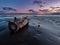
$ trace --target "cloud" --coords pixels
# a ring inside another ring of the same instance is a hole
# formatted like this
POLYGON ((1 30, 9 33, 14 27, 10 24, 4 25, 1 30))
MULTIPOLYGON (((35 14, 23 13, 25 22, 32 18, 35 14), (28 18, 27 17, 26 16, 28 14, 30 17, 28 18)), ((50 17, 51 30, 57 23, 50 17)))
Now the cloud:
POLYGON ((4 13, 4 11, 0 11, 0 13, 4 13))
POLYGON ((51 7, 49 8, 55 9, 60 8, 60 7, 51 7))
POLYGON ((16 11, 16 9, 8 7, 2 7, 3 10, 10 11, 16 11))
POLYGON ((60 7, 50 7, 52 12, 60 12, 60 7))
POLYGON ((53 15, 60 15, 60 12, 53 12, 55 13, 50 13, 53 15))
POLYGON ((34 10, 30 9, 31 10, 27 10, 30 12, 34 12, 34 10))
POLYGON ((42 4, 42 1, 38 1, 37 0, 33 1, 33 4, 42 4))
POLYGON ((44 6, 43 4, 46 4, 46 2, 44 2, 41 0, 37 0, 33 1, 33 4, 36 4, 41 7, 45 7, 44 6))
POLYGON ((27 11, 30 11, 28 12, 39 14, 49 14, 49 12, 50 14, 49 9, 39 9, 38 11, 31 9, 27 11))
POLYGON ((44 10, 39 9, 39 11, 44 12, 49 12, 48 9, 42 9, 44 10))
POLYGON ((39 9, 39 12, 42 14, 49 14, 49 12, 50 14, 49 9, 39 9))
POLYGON ((45 7, 42 5, 40 5, 40 7, 45 7))
POLYGON ((0 9, 0 13, 16 13, 18 11, 16 9, 9 7, 3 7, 1 8, 0 9))
POLYGON ((32 9, 27 10, 31 13, 36 13, 38 12, 32 9))
POLYGON ((54 11, 60 12, 60 9, 58 9, 54 11))

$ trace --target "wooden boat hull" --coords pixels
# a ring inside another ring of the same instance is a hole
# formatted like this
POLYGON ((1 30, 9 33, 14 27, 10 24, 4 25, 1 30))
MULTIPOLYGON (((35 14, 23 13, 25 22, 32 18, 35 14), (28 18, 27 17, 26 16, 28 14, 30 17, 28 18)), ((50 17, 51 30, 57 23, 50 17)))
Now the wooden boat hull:
POLYGON ((14 24, 16 23, 10 22, 8 24, 9 30, 13 32, 17 32, 26 28, 27 28, 29 23, 28 23, 24 26, 21 28, 17 26, 19 25, 14 24))
POLYGON ((17 32, 24 29, 24 28, 28 27, 29 22, 28 19, 24 19, 24 21, 22 23, 18 21, 14 22, 10 22, 10 20, 8 24, 9 30, 11 30, 13 32, 17 32))

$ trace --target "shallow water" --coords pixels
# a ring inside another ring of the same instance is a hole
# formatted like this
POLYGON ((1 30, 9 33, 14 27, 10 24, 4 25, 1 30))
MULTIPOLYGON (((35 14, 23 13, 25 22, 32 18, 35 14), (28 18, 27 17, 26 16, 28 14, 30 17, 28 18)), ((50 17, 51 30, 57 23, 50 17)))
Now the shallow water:
POLYGON ((0 44, 3 45, 60 45, 60 16, 55 15, 57 16, 31 16, 33 15, 29 16, 28 15, 29 23, 29 27, 21 32, 16 33, 12 34, 10 30, 8 28, 8 21, 13 21, 14 19, 14 17, 16 17, 20 19, 21 18, 25 16, 26 15, 17 15, 19 16, 13 15, 2 15, 4 16, 0 15, 0 44), (38 28, 38 25, 40 25, 40 28, 38 28))

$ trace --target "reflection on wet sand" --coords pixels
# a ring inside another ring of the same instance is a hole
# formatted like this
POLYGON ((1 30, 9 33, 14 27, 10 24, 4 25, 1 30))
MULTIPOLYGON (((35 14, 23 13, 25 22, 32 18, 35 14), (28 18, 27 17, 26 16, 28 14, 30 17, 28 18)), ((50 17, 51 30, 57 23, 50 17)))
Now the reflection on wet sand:
MULTIPOLYGON (((1 28, 0 28, 0 45, 60 45, 60 25, 59 24, 60 24, 60 16, 30 16, 28 17, 31 20, 29 21, 29 27, 23 30, 18 32, 18 33, 13 33, 9 30, 7 25, 8 25, 8 22, 7 22, 8 20, 13 20, 13 18, 8 18, 8 17, 7 18, 2 18, 1 16, 0 20, 2 20, 2 22, 0 22, 0 26, 1 28), (4 28, 3 30, 2 28, 4 28), (1 26, 2 26, 2 27, 1 26)), ((22 17, 20 16, 19 18, 22 17)))
POLYGON ((34 27, 31 26, 29 26, 29 28, 26 28, 21 31, 18 32, 18 33, 12 33, 10 32, 9 34, 7 33, 8 35, 5 35, 3 36, 0 39, 1 42, 0 43, 1 43, 1 45, 33 45, 34 44, 34 45, 37 45, 38 43, 37 41, 35 41, 35 39, 33 38, 33 36, 35 33, 32 34, 30 31, 31 28, 33 31, 34 29, 36 30, 34 27), (32 28, 33 28, 33 29, 32 28), (35 44, 34 43, 35 43, 35 44), (36 44, 37 43, 37 44, 36 44))

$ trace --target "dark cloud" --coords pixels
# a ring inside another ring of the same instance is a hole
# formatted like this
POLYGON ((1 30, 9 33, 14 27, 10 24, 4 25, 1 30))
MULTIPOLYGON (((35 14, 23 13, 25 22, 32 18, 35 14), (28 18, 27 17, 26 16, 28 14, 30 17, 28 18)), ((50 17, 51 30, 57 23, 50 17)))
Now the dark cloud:
POLYGON ((42 5, 47 3, 45 2, 44 2, 41 0, 36 0, 32 2, 34 3, 32 4, 36 4, 40 6, 40 7, 44 7, 44 5, 42 5))
POLYGON ((31 10, 27 10, 30 12, 34 12, 34 10, 30 9, 31 10))
POLYGON ((16 9, 8 7, 4 7, 1 9, 5 10, 10 11, 16 11, 16 9))
POLYGON ((40 7, 45 7, 42 5, 40 5, 40 7))
POLYGON ((32 9, 29 9, 31 10, 27 10, 32 13, 36 13, 38 12, 32 9))
POLYGON ((4 13, 4 11, 0 11, 0 13, 4 13))
POLYGON ((50 13, 53 15, 60 15, 60 12, 53 12, 55 13, 50 13))
POLYGON ((1 8, 0 9, 0 13, 15 13, 17 10, 13 8, 7 7, 3 7, 1 8))
POLYGON ((33 4, 42 4, 42 1, 38 1, 37 0, 33 1, 33 4))

